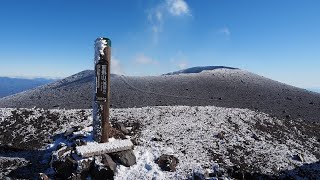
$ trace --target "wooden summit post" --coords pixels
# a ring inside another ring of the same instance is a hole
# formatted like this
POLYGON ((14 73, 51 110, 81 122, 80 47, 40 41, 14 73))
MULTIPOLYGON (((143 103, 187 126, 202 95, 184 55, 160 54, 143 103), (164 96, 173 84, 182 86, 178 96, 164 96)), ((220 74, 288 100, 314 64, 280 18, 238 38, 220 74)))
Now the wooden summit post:
POLYGON ((119 140, 119 139, 113 140, 115 141, 107 142, 110 136, 111 126, 109 122, 110 91, 110 74, 111 52, 111 43, 110 39, 106 38, 97 38, 95 42, 95 60, 94 58, 95 66, 95 88, 93 110, 93 132, 94 140, 99 143, 88 144, 81 146, 77 146, 76 149, 77 154, 83 157, 91 157, 97 155, 128 150, 133 148, 133 144, 130 139, 119 140))
POLYGON ((109 121, 109 117, 110 95, 110 73, 111 51, 111 39, 101 37, 95 40, 95 57, 94 61, 95 65, 95 91, 94 95, 93 116, 93 130, 94 140, 101 143, 108 142, 111 127, 109 121))

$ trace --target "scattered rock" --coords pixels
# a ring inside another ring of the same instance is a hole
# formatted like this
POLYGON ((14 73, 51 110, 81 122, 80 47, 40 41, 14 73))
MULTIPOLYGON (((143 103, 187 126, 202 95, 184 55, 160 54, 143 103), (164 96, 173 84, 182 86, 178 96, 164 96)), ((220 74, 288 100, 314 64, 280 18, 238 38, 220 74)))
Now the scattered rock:
POLYGON ((297 155, 293 155, 292 159, 297 161, 304 162, 304 159, 302 155, 300 154, 295 154, 297 155))
POLYGON ((123 133, 119 130, 115 128, 110 128, 111 131, 109 135, 111 136, 109 137, 112 137, 116 139, 126 139, 126 136, 123 134, 125 133, 123 133))
POLYGON ((116 164, 108 154, 104 154, 103 156, 102 154, 102 162, 104 165, 106 167, 113 171, 115 174, 117 164, 116 166, 116 164))
POLYGON ((257 141, 261 141, 261 140, 258 136, 258 134, 257 136, 254 132, 251 137, 257 141))
POLYGON ((164 154, 165 155, 161 155, 157 161, 156 159, 156 162, 163 171, 172 171, 170 172, 176 171, 176 167, 179 161, 177 158, 172 155, 168 155, 164 154))
POLYGON ((87 142, 81 139, 76 139, 74 142, 74 146, 80 146, 88 144, 87 143, 87 142))
POLYGON ((71 153, 72 148, 70 147, 65 146, 63 147, 56 152, 57 154, 57 158, 60 159, 64 156, 71 153))
POLYGON ((135 164, 136 164, 136 157, 133 152, 133 150, 127 150, 125 151, 117 152, 110 155, 113 156, 118 162, 119 160, 119 163, 127 167, 129 167, 135 164))
POLYGON ((224 139, 225 132, 223 131, 222 131, 217 134, 217 138, 222 139, 224 139))
POLYGON ((112 180, 114 179, 114 175, 113 173, 110 169, 104 168, 95 167, 91 170, 90 174, 92 178, 92 179, 97 180, 112 180))
POLYGON ((157 136, 153 137, 152 136, 151 141, 162 141, 162 138, 157 136))
MULTIPOLYGON (((114 165, 110 165, 113 163, 107 162, 102 163, 103 159, 101 156, 96 156, 94 162, 93 168, 91 169, 90 173, 93 179, 98 180, 113 180, 114 178, 114 171, 111 170, 110 167, 106 167, 108 166, 112 166, 111 167, 114 165)), ((105 156, 104 158, 106 158, 105 156)))
POLYGON ((58 180, 58 178, 67 179, 71 177, 73 172, 76 170, 77 166, 77 161, 74 160, 71 156, 67 156, 64 160, 59 160, 55 161, 52 163, 52 167, 53 167, 56 173, 55 175, 58 180))
POLYGON ((87 159, 82 159, 78 161, 77 162, 78 166, 77 168, 77 172, 81 174, 82 177, 87 177, 88 173, 89 175, 90 170, 93 165, 93 158, 85 158, 87 159))
POLYGON ((41 180, 49 180, 48 176, 47 175, 43 173, 39 173, 38 178, 36 179, 41 180))
POLYGON ((286 98, 286 99, 291 101, 292 99, 293 98, 287 97, 286 98))
POLYGON ((114 128, 118 129, 120 131, 125 135, 128 135, 129 133, 129 132, 126 128, 123 123, 115 123, 114 126, 114 128))

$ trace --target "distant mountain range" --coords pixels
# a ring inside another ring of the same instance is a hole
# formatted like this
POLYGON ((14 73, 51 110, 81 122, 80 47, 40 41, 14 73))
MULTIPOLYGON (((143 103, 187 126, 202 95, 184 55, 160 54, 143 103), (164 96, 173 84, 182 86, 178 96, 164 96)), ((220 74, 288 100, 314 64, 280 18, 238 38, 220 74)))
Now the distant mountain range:
POLYGON ((0 98, 3 97, 18 93, 23 91, 31 89, 42 85, 54 82, 56 80, 51 79, 39 78, 32 79, 14 78, 4 77, 0 77, 0 98))
MULTIPOLYGON (((240 69, 221 66, 205 66, 192 68, 159 76, 149 76, 141 77, 117 75, 111 74, 111 107, 116 108, 141 107, 152 106, 173 106, 177 105, 198 106, 214 106, 240 108, 245 108, 270 114, 282 118, 300 118, 311 121, 320 121, 320 94, 275 81, 240 69)), ((12 108, 25 107, 29 108, 36 107, 49 109, 54 108, 79 109, 88 109, 92 108, 93 93, 94 85, 94 70, 86 70, 61 80, 30 90, 6 97, 0 98, 0 107, 14 107, 12 108)))

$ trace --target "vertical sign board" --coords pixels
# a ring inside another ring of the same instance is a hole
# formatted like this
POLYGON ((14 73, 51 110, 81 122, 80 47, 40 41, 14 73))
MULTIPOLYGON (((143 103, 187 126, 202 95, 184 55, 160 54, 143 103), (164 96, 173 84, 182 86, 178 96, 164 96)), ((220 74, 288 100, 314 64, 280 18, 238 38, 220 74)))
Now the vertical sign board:
POLYGON ((110 71, 111 49, 111 43, 110 39, 106 38, 97 38, 95 42, 95 92, 94 96, 93 115, 93 133, 95 141, 103 143, 108 141, 110 130, 109 116, 110 96, 110 71))

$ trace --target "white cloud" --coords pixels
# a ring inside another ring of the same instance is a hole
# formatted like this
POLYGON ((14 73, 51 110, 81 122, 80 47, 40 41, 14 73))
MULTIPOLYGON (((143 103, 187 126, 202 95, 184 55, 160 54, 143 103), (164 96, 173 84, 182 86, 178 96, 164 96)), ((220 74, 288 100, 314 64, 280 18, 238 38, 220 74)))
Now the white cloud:
POLYGON ((154 8, 148 11, 148 16, 147 16, 149 24, 150 24, 150 28, 153 34, 153 39, 154 43, 157 43, 159 39, 159 34, 163 31, 163 27, 166 19, 167 19, 171 16, 178 16, 191 15, 189 7, 187 3, 183 0, 166 0, 164 1, 163 1, 154 8))
POLYGON ((151 65, 149 64, 153 65, 158 64, 158 61, 155 60, 151 58, 146 56, 147 55, 142 54, 138 54, 140 55, 137 55, 134 61, 136 64, 145 65, 151 65))
POLYGON ((111 65, 110 70, 112 74, 118 74, 123 75, 125 74, 123 70, 122 66, 119 60, 113 57, 111 57, 111 65))
POLYGON ((183 0, 169 0, 165 1, 167 2, 167 9, 172 15, 177 16, 185 15, 190 13, 189 7, 187 3, 183 0))
POLYGON ((219 28, 218 33, 228 36, 232 35, 231 34, 231 32, 229 28, 227 27, 225 27, 220 29, 219 28))

